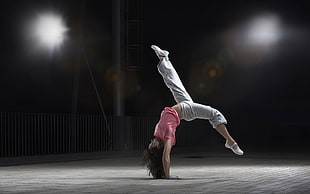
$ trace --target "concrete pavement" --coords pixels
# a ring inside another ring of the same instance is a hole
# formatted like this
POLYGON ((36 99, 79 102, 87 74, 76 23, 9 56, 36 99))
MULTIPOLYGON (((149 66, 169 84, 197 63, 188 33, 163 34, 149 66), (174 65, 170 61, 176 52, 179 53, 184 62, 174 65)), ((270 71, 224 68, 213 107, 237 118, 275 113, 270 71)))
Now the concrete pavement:
POLYGON ((173 154, 172 159, 171 174, 180 176, 182 180, 160 180, 154 179, 147 174, 146 168, 139 165, 141 159, 138 155, 78 161, 46 163, 14 166, 6 166, 0 167, 0 193, 45 193, 49 194, 66 193, 180 193, 295 193, 310 193, 310 159, 304 155, 266 154, 250 154, 240 157, 227 152, 223 154, 201 153, 173 154))

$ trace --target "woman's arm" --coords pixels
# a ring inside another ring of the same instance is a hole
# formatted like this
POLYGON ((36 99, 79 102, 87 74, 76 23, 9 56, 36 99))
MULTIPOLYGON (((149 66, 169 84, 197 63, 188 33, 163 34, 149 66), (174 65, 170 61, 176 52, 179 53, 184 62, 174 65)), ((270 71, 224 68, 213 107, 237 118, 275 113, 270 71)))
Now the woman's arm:
POLYGON ((164 147, 163 153, 162 160, 165 176, 165 178, 170 179, 170 156, 172 145, 172 143, 170 139, 166 139, 166 141, 164 147))

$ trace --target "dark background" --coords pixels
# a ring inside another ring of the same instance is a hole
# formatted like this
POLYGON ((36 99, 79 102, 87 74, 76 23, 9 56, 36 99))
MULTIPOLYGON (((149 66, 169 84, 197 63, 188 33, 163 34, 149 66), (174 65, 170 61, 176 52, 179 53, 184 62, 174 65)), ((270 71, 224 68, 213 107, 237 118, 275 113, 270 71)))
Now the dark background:
MULTIPOLYGON (((309 7, 306 1, 228 1, 220 0, 166 1, 143 1, 143 58, 142 69, 134 71, 124 68, 125 78, 124 92, 125 116, 158 116, 164 106, 171 106, 175 104, 171 94, 164 84, 156 68, 158 60, 150 48, 152 43, 170 51, 170 59, 177 70, 185 86, 195 101, 213 106, 218 109, 227 117, 229 124, 244 142, 253 142, 257 144, 264 144, 264 140, 276 140, 289 146, 303 142, 310 137, 309 121, 310 95, 309 88, 310 78, 309 73, 310 51, 309 7), (241 31, 249 20, 264 13, 273 13, 280 19, 281 36, 275 45, 253 49, 244 43, 244 35, 241 31), (217 73, 215 77, 210 76, 210 69, 215 68, 217 73)), ((75 1, 71 0, 61 1, 52 0, 30 1, 13 0, 1 5, 1 44, 0 85, 1 91, 0 112, 44 112, 71 113, 75 105, 78 113, 93 114, 100 113, 100 109, 87 67, 84 62, 77 42, 82 41, 86 51, 106 114, 113 115, 113 76, 112 53, 112 1, 75 1), (69 29, 68 38, 62 48, 52 53, 31 50, 32 44, 25 33, 25 24, 37 13, 43 12, 49 9, 62 15, 69 29), (77 105, 73 104, 75 73, 79 66, 78 95, 77 105)))

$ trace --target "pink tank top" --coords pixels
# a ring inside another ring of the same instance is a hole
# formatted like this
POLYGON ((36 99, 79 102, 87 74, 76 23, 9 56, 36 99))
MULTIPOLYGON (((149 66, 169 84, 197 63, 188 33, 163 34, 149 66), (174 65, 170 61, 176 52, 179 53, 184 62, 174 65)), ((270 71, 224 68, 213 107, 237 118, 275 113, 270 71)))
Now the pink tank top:
POLYGON ((165 142, 166 139, 170 139, 173 145, 175 145, 176 141, 175 135, 176 129, 176 127, 180 124, 180 120, 177 112, 173 108, 169 107, 165 107, 163 111, 161 113, 160 119, 158 123, 156 125, 154 133, 154 136, 159 138, 165 142))

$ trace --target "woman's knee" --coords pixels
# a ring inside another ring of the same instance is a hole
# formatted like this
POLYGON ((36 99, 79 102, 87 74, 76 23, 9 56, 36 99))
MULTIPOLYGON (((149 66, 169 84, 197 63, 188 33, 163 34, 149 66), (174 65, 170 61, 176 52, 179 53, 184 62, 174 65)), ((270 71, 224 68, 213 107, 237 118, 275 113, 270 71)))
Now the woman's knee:
POLYGON ((215 129, 219 126, 227 124, 227 120, 226 119, 223 115, 222 113, 215 109, 214 110, 214 111, 209 121, 210 121, 210 122, 214 129, 215 127, 215 129))

